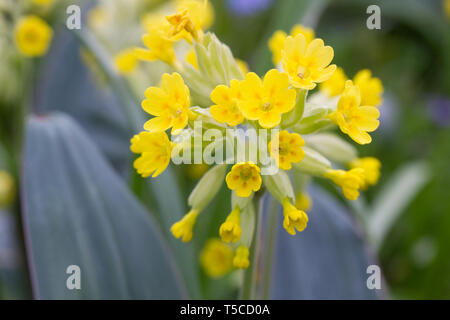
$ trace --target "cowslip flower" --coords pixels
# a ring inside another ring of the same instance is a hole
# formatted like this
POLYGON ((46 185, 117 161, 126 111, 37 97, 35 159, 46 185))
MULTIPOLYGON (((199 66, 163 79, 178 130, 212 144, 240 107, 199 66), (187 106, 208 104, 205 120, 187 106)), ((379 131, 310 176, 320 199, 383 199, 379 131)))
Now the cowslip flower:
MULTIPOLYGON (((283 31, 277 30, 272 36, 269 40, 268 44, 270 49, 272 53, 272 60, 275 65, 279 65, 278 64, 282 59, 282 51, 284 48, 284 44, 286 39, 288 35, 283 31)), ((302 25, 298 24, 293 27, 290 32, 290 35, 294 37, 299 34, 304 35, 307 43, 308 44, 314 39, 315 35, 314 30, 311 28, 306 27, 302 25)))
POLYGON ((125 75, 131 73, 136 68, 137 64, 137 57, 136 57, 134 49, 125 49, 116 54, 114 58, 115 65, 119 73, 125 75))
POLYGON ((335 71, 331 77, 327 80, 319 85, 319 87, 320 91, 326 93, 328 96, 333 97, 340 95, 344 90, 345 88, 345 84, 348 79, 346 75, 345 74, 343 69, 339 67, 337 67, 335 71))
POLYGON ((230 190, 235 190, 237 195, 240 197, 249 197, 253 191, 255 192, 259 190, 261 186, 262 180, 260 174, 260 168, 255 164, 249 161, 247 162, 241 162, 234 165, 231 170, 226 176, 226 181, 227 185, 230 190))
POLYGON ((379 124, 378 118, 380 114, 377 108, 370 106, 361 106, 361 97, 359 88, 350 80, 347 80, 344 91, 338 102, 337 110, 330 114, 329 117, 333 122, 337 124, 342 132, 348 135, 356 142, 360 144, 367 144, 372 141, 371 136, 366 132, 373 132, 378 128, 379 124))
POLYGON ((172 128, 172 134, 175 134, 185 128, 188 122, 190 111, 190 94, 189 89, 184 83, 183 78, 177 73, 175 72, 170 75, 166 73, 162 75, 161 87, 149 87, 145 92, 146 99, 142 103, 142 108, 148 113, 156 117, 147 121, 144 125, 144 129, 150 132, 159 132, 172 128))
POLYGON ((199 213, 199 210, 195 209, 191 209, 181 220, 173 224, 170 230, 175 238, 180 238, 184 242, 188 242, 192 239, 193 233, 193 228, 195 224, 197 217, 199 213))
POLYGON ((378 181, 380 174, 381 162, 377 158, 371 157, 365 157, 361 158, 358 158, 352 161, 348 164, 349 168, 360 168, 364 170, 364 176, 363 183, 361 187, 364 191, 369 186, 375 185, 378 181))
POLYGON ((130 149, 134 153, 142 155, 134 161, 134 167, 141 176, 146 177, 150 176, 155 177, 162 173, 167 167, 171 158, 171 153, 174 146, 174 142, 171 142, 165 132, 146 132, 144 131, 132 137, 130 149))
POLYGON ((230 83, 230 87, 223 85, 218 85, 211 93, 210 98, 216 104, 210 107, 210 112, 215 120, 221 123, 226 123, 231 126, 235 126, 243 122, 244 118, 238 106, 239 101, 242 100, 242 95, 239 80, 233 79, 230 83))
POLYGON ((252 120, 257 120, 262 127, 267 128, 272 128, 278 125, 281 120, 281 115, 292 110, 295 106, 296 96, 295 90, 289 88, 289 79, 287 75, 275 69, 272 69, 266 73, 262 82, 259 76, 252 72, 248 73, 245 78, 241 83, 242 99, 239 103, 240 110, 247 119, 252 120))
POLYGON ((167 33, 166 26, 162 25, 160 26, 156 26, 151 28, 148 33, 142 36, 142 41, 147 49, 141 48, 136 48, 135 51, 136 57, 141 60, 149 61, 153 61, 160 60, 172 66, 175 64, 176 59, 175 52, 173 46, 173 40, 168 38, 166 35, 167 33))
POLYGON ((51 28, 44 20, 37 16, 33 15, 29 15, 21 18, 15 26, 14 35, 15 44, 20 53, 28 57, 35 57, 44 55, 47 51, 51 41, 53 33, 51 28))
POLYGON ((279 168, 286 170, 290 170, 292 167, 291 163, 296 163, 302 160, 304 156, 304 152, 301 148, 306 144, 299 134, 295 133, 290 133, 286 130, 282 131, 277 133, 268 144, 268 148, 270 155, 276 162, 279 168))
POLYGON ((200 262, 204 270, 207 275, 213 278, 217 278, 221 277, 225 275, 232 269, 233 259, 233 251, 230 246, 224 243, 217 239, 209 239, 202 251, 200 255, 200 262))
POLYGON ((359 86, 361 97, 361 105, 368 106, 378 106, 381 104, 382 100, 383 87, 380 78, 372 77, 371 70, 365 69, 358 72, 355 76, 353 80, 355 85, 359 86))
POLYGON ((219 231, 222 241, 227 242, 236 242, 240 239, 242 231, 240 225, 240 208, 236 206, 228 216, 225 221, 220 227, 219 231))
POLYGON ((283 209, 283 216, 284 214, 283 226, 288 233, 292 235, 296 234, 296 230, 300 232, 306 228, 308 220, 308 217, 304 211, 300 210, 293 205, 287 197, 282 201, 283 209))
POLYGON ((241 245, 236 249, 236 252, 233 261, 233 265, 237 268, 246 269, 248 268, 250 264, 249 257, 249 249, 247 246, 241 245))
POLYGON ((311 90, 315 88, 316 84, 324 81, 330 78, 336 69, 336 65, 329 65, 334 57, 334 52, 331 46, 325 46, 323 40, 316 38, 308 44, 304 34, 299 34, 294 37, 288 36, 285 41, 284 48, 282 51, 282 64, 285 72, 289 75, 292 86, 303 89, 311 90))
POLYGON ((364 175, 364 170, 361 168, 355 168, 348 171, 342 170, 328 170, 324 175, 324 177, 329 179, 341 188, 344 196, 349 200, 356 200, 359 196, 359 189, 361 189, 364 183, 365 176, 364 175))

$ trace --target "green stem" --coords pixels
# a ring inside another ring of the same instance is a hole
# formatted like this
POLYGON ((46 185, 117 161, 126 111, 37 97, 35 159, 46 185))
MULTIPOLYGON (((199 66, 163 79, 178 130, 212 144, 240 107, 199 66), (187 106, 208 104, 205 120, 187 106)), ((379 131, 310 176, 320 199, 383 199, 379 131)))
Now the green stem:
POLYGON ((262 207, 261 203, 262 199, 263 192, 256 193, 254 198, 255 204, 255 221, 256 229, 253 236, 252 244, 250 250, 250 264, 249 268, 244 271, 244 276, 240 299, 243 300, 249 300, 254 299, 255 285, 255 276, 258 263, 258 253, 260 248, 261 242, 259 239, 262 229, 262 221, 261 217, 262 207))
POLYGON ((268 224, 268 229, 265 254, 264 258, 265 262, 263 267, 264 269, 264 273, 262 279, 262 283, 263 299, 270 299, 271 279, 272 272, 273 266, 273 256, 275 247, 275 243, 277 226, 278 203, 275 199, 271 199, 271 204, 269 213, 268 224))

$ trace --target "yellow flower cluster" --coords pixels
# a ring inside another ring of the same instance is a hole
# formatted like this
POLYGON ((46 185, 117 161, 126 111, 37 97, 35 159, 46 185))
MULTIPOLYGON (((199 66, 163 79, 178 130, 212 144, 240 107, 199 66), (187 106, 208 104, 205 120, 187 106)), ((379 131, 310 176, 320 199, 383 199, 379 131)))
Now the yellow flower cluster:
POLYGON ((16 46, 19 52, 25 56, 30 57, 36 57, 44 55, 47 51, 52 38, 53 32, 49 25, 44 20, 37 16, 33 15, 29 15, 21 18, 18 22, 15 27, 14 37, 16 46))
MULTIPOLYGON (((370 134, 379 126, 377 106, 381 103, 382 85, 379 79, 373 78, 369 70, 358 72, 353 81, 348 80, 343 70, 331 64, 335 52, 320 39, 314 37, 314 31, 299 25, 294 27, 289 35, 281 31, 276 32, 268 44, 279 69, 271 69, 262 77, 242 67, 232 55, 230 50, 212 34, 203 31, 211 22, 208 6, 191 0, 192 7, 184 5, 165 19, 147 17, 148 30, 154 30, 143 37, 147 49, 135 49, 137 57, 166 62, 176 71, 171 74, 164 73, 159 86, 148 87, 141 107, 153 117, 144 124, 144 131, 131 139, 131 150, 141 155, 134 164, 137 171, 144 177, 159 175, 168 165, 176 150, 189 155, 192 149, 199 148, 204 153, 221 140, 202 142, 200 146, 190 146, 189 141, 195 140, 195 122, 200 121, 220 134, 229 130, 251 130, 264 131, 272 136, 264 142, 265 151, 260 143, 256 148, 264 154, 254 159, 247 155, 252 145, 244 138, 244 159, 237 157, 231 162, 218 163, 204 173, 188 199, 191 210, 171 228, 171 234, 185 242, 192 240, 196 220, 200 213, 210 202, 219 190, 224 180, 231 193, 231 212, 218 229, 222 242, 209 242, 200 258, 206 273, 214 277, 223 275, 229 270, 230 260, 229 250, 234 250, 233 266, 237 268, 247 268, 250 264, 250 250, 253 239, 255 210, 253 201, 266 189, 283 207, 283 228, 292 235, 305 230, 309 219, 305 211, 311 209, 311 199, 305 192, 305 183, 291 183, 295 175, 290 176, 285 171, 294 170, 302 175, 326 178, 341 188, 344 196, 351 201, 359 196, 360 191, 377 182, 381 165, 376 158, 357 158, 357 153, 338 138, 319 137, 325 146, 318 148, 310 141, 319 131, 336 124, 341 131, 360 144, 371 143, 370 134), (184 38, 190 47, 183 62, 177 60, 173 43, 184 38), (308 93, 320 84, 318 95, 326 96, 327 107, 309 102, 308 93), (278 170, 267 175, 263 172, 265 155, 278 170), (348 166, 349 170, 334 169, 327 157, 348 166), (171 128, 172 142, 165 132, 171 128)), ((124 70, 133 61, 123 57, 124 70)))

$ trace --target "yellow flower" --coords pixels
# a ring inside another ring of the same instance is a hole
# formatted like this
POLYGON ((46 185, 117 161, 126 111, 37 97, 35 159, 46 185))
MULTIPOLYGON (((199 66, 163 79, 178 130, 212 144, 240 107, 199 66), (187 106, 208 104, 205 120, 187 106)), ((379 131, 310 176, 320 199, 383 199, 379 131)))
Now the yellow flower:
POLYGON ((248 64, 244 60, 238 59, 237 58, 235 59, 238 66, 240 70, 244 75, 248 73, 249 72, 249 68, 248 64))
POLYGON ((20 53, 28 57, 41 56, 46 53, 50 44, 52 38, 53 32, 48 24, 38 16, 30 15, 21 18, 15 27, 14 34, 15 43, 20 53))
POLYGON ((378 181, 380 174, 381 162, 377 158, 371 157, 366 157, 362 158, 358 158, 350 162, 349 165, 350 168, 362 168, 364 171, 364 179, 362 187, 363 190, 367 188, 370 185, 375 185, 378 181))
POLYGON ((136 48, 135 53, 138 59, 152 61, 160 60, 168 64, 173 66, 176 60, 175 52, 173 46, 173 40, 168 37, 168 30, 170 26, 161 22, 161 23, 155 25, 149 29, 147 34, 143 35, 142 40, 147 49, 141 48, 136 48))
POLYGON ((307 211, 312 208, 312 202, 311 198, 307 193, 299 191, 296 195, 295 203, 295 207, 300 210, 307 211))
POLYGON ((150 177, 148 176, 156 177, 166 169, 171 159, 171 154, 174 144, 168 138, 165 132, 156 132, 152 133, 144 131, 134 136, 131 140, 131 146, 130 148, 133 153, 141 154, 141 156, 134 161, 134 166, 138 173, 144 177, 150 177))
POLYGON ((241 123, 244 119, 244 118, 238 106, 239 101, 242 100, 242 97, 239 80, 233 79, 230 83, 230 87, 223 85, 218 85, 211 93, 210 97, 212 101, 217 104, 210 107, 210 112, 215 120, 221 123, 226 123, 231 126, 235 126, 241 123))
POLYGON ((214 20, 214 11, 212 6, 209 1, 199 0, 179 0, 176 5, 178 13, 186 10, 189 14, 189 16, 195 26, 199 30, 205 30, 209 28, 212 24, 214 20))
MULTIPOLYGON (((272 36, 269 40, 269 48, 272 53, 272 59, 275 66, 281 61, 282 57, 282 51, 284 48, 284 43, 287 37, 287 35, 284 31, 278 30, 272 36)), ((295 25, 291 30, 290 35, 294 37, 299 34, 303 34, 305 36, 307 44, 308 44, 314 39, 315 35, 314 30, 310 28, 305 27, 301 25, 295 25)))
POLYGON ((132 49, 126 49, 122 51, 115 55, 114 60, 117 70, 122 74, 128 74, 132 72, 135 68, 137 64, 137 59, 135 55, 135 51, 132 49))
POLYGON ((226 177, 226 181, 227 185, 230 190, 235 190, 237 195, 240 197, 249 197, 253 191, 255 192, 259 190, 261 186, 262 180, 260 174, 260 168, 252 162, 241 162, 234 165, 231 170, 226 177))
POLYGON ((271 157, 276 160, 277 165, 284 170, 290 170, 292 167, 291 163, 296 163, 301 161, 304 156, 304 152, 302 148, 305 144, 304 141, 299 134, 295 133, 290 133, 286 130, 283 130, 275 135, 269 143, 268 147, 271 157))
POLYGON ((345 89, 338 102, 337 109, 328 117, 339 126, 341 131, 351 137, 356 142, 360 144, 367 144, 372 141, 371 136, 366 132, 373 132, 378 128, 379 124, 378 118, 380 114, 377 108, 370 106, 360 106, 361 99, 359 87, 355 85, 354 86, 351 80, 348 80, 345 85, 345 89))
POLYGON ((221 237, 224 242, 237 242, 240 238, 242 231, 240 225, 240 211, 239 207, 236 207, 228 216, 225 221, 220 227, 219 232, 221 237))
POLYGON ((186 61, 196 69, 198 70, 198 62, 196 56, 195 51, 192 47, 187 54, 186 57, 186 61))
POLYGON ((249 248, 246 246, 240 245, 236 250, 236 252, 233 261, 233 265, 237 268, 246 269, 248 268, 250 264, 249 259, 249 248))
POLYGON ((188 242, 192 239, 193 233, 193 228, 195 224, 199 211, 195 209, 191 209, 181 220, 173 224, 170 230, 175 238, 180 238, 184 242, 188 242))
POLYGON ((9 206, 13 201, 15 194, 15 189, 14 185, 15 185, 13 177, 7 172, 2 170, 0 170, 0 208, 9 206))
POLYGON ((287 72, 290 78, 293 87, 311 90, 315 88, 316 84, 324 81, 330 78, 336 69, 336 65, 329 65, 333 58, 334 52, 330 46, 325 46, 322 39, 315 39, 308 44, 304 34, 299 34, 294 37, 290 36, 286 38, 283 51, 282 49, 282 62, 285 72, 287 72))
POLYGON ((348 171, 340 170, 335 170, 331 169, 327 171, 324 175, 324 177, 329 179, 333 181, 336 185, 340 186, 345 197, 349 200, 356 200, 359 196, 359 189, 363 186, 364 182, 364 170, 360 168, 356 168, 348 171))
POLYGON ((290 201, 288 197, 284 198, 282 203, 283 207, 284 220, 283 221, 283 226, 288 233, 292 235, 296 234, 296 230, 300 232, 306 228, 308 220, 308 217, 305 212, 296 208, 290 201))
POLYGON ((265 74, 263 81, 253 72, 248 73, 245 78, 241 83, 242 99, 239 104, 241 111, 246 118, 250 120, 257 120, 262 127, 267 128, 271 128, 276 126, 280 123, 282 114, 290 111, 294 108, 296 99, 296 93, 294 89, 289 89, 289 77, 284 73, 280 73, 277 69, 272 69, 265 74))
POLYGON ((177 73, 175 72, 171 75, 166 73, 162 75, 161 87, 149 87, 145 92, 146 99, 142 103, 142 108, 148 113, 155 116, 144 124, 144 129, 151 132, 157 132, 164 131, 172 127, 172 134, 176 134, 186 127, 190 111, 190 96, 189 89, 184 83, 183 78, 177 73))
POLYGON ((200 261, 202 266, 204 270, 207 275, 213 278, 221 277, 225 275, 231 270, 232 266, 233 256, 233 252, 231 248, 227 245, 217 239, 210 239, 206 244, 201 253, 200 257, 200 261))
POLYGON ((381 104, 382 100, 383 87, 380 79, 371 76, 371 70, 365 69, 360 71, 355 75, 354 80, 354 84, 358 86, 360 90, 361 98, 361 105, 368 106, 378 106, 381 104))
POLYGON ((319 87, 320 91, 324 92, 331 97, 334 97, 339 95, 343 92, 345 87, 345 83, 348 79, 344 72, 342 68, 338 67, 337 67, 335 71, 331 77, 327 80, 325 82, 321 83, 319 87))

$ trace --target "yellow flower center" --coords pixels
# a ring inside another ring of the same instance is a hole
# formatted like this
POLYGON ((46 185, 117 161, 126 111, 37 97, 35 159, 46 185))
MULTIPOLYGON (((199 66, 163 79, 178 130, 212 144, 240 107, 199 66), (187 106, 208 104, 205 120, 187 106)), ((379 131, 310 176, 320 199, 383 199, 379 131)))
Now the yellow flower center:
POLYGON ((250 179, 252 176, 252 172, 251 168, 242 168, 242 169, 240 173, 240 178, 245 181, 250 179))
POLYGON ((262 110, 266 112, 271 110, 273 107, 271 103, 269 102, 264 102, 266 103, 262 104, 261 109, 262 110))

